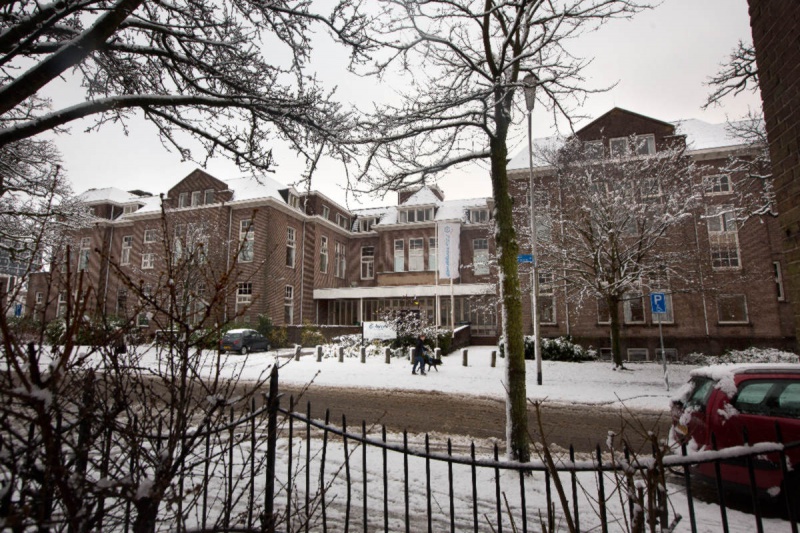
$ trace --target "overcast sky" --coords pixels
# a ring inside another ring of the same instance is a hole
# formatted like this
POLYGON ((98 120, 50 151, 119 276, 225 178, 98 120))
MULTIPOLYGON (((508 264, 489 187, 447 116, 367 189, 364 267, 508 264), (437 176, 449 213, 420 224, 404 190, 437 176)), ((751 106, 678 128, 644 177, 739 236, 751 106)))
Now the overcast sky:
MULTIPOLYGON (((608 92, 590 96, 581 110, 582 115, 595 118, 616 106, 665 121, 694 118, 716 123, 738 118, 760 105, 760 95, 747 93, 726 100, 723 106, 704 111, 700 109, 709 90, 705 83, 718 69, 739 40, 751 41, 746 0, 664 0, 660 6, 628 20, 613 21, 594 33, 585 35, 574 42, 574 52, 584 57, 594 57, 593 63, 585 73, 588 83, 596 88, 618 83, 608 92)), ((160 144, 153 127, 143 122, 131 122, 127 136, 118 125, 109 124, 98 133, 84 133, 85 125, 72 125, 70 134, 56 137, 75 192, 111 186, 126 190, 141 189, 155 193, 164 192, 197 167, 195 163, 181 162, 178 154, 169 151, 160 144)), ((373 89, 359 80, 341 75, 344 59, 341 55, 331 56, 333 47, 320 47, 313 55, 314 65, 318 65, 320 78, 338 84, 339 97, 345 100, 363 100, 373 89)), ((439 182, 448 199, 491 196, 487 166, 477 164, 445 174, 439 182)), ((353 208, 395 201, 394 194, 383 200, 346 198, 343 188, 343 168, 332 163, 323 166, 323 172, 316 176, 313 186, 334 200, 353 208)), ((298 179, 304 165, 288 151, 280 150, 273 178, 288 185, 298 179)), ((206 170, 220 179, 230 179, 242 175, 233 164, 221 158, 210 163, 206 170)), ((534 112, 534 138, 556 133, 550 115, 534 112)), ((509 146, 512 157, 526 145, 524 130, 518 129, 509 146)), ((63 90, 79 99, 80 92, 63 90)))

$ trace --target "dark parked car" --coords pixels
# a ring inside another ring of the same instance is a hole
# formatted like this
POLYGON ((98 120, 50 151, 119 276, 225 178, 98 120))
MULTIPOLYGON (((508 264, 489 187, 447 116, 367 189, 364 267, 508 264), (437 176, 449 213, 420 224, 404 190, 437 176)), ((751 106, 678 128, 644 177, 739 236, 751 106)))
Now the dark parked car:
MULTIPOLYGON (((746 365, 719 365, 700 368, 691 372, 691 379, 680 398, 673 400, 670 441, 679 445, 685 443, 690 450, 712 450, 712 434, 716 437, 717 450, 745 444, 743 432, 747 430, 749 444, 777 441, 776 424, 780 427, 782 442, 786 444, 800 440, 800 365, 772 364, 750 364, 746 365)), ((757 490, 775 496, 784 489, 800 501, 800 473, 796 467, 800 464, 800 447, 786 450, 789 466, 788 480, 784 480, 780 463, 780 455, 776 452, 756 456, 753 461, 757 490)), ((731 458, 722 461, 720 474, 724 483, 730 487, 750 487, 750 480, 746 460, 731 458)), ((703 463, 696 468, 697 473, 708 478, 715 478, 714 463, 703 463)))
POLYGON ((268 340, 256 330, 248 329, 233 329, 225 333, 220 342, 220 351, 223 353, 230 351, 238 352, 243 355, 252 352, 262 350, 267 352, 270 348, 268 340))

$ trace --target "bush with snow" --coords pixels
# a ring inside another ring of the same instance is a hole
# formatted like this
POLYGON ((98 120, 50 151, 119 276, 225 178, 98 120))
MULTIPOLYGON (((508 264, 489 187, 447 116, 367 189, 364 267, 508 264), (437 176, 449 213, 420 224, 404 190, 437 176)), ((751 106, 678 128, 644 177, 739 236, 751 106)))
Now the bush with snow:
MULTIPOLYGON (((580 345, 573 342, 570 336, 565 337, 549 338, 543 338, 541 342, 542 360, 568 362, 577 362, 590 361, 595 359, 595 352, 585 349, 580 345)), ((535 359, 535 336, 525 336, 524 340, 525 346, 525 359, 531 360, 535 359)), ((504 339, 500 339, 499 348, 501 357, 504 357, 504 339)))
POLYGON ((752 347, 742 350, 731 350, 720 356, 714 356, 697 353, 692 353, 685 357, 683 362, 693 365, 710 365, 744 363, 786 363, 795 364, 800 363, 800 357, 796 354, 772 348, 763 348, 752 347))

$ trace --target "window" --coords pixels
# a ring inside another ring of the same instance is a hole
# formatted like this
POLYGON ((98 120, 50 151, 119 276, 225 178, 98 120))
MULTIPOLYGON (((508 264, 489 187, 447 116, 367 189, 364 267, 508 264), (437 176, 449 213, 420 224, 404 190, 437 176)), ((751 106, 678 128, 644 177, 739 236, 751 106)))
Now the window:
POLYGON ((287 325, 293 324, 293 312, 294 306, 293 295, 294 293, 293 286, 288 285, 285 287, 284 306, 284 320, 287 325))
POLYGON ((345 244, 337 241, 335 243, 335 276, 339 278, 345 278, 346 272, 346 251, 345 244))
POLYGON ((337 225, 347 230, 350 230, 349 219, 341 214, 337 213, 336 218, 337 225))
POLYGON ((144 232, 144 236, 143 241, 145 244, 157 242, 158 236, 158 229, 146 229, 144 232))
POLYGON ((254 255, 254 224, 252 220, 249 219, 240 221, 239 245, 238 262, 252 262, 254 255))
POLYGON ((91 238, 82 238, 80 242, 80 246, 78 267, 78 271, 83 271, 87 269, 89 260, 91 243, 91 238))
POLYGON ((236 309, 236 313, 240 312, 249 306, 252 300, 253 287, 251 282, 237 282, 236 309))
POLYGON ((401 210, 399 214, 400 223, 406 223, 423 222, 433 220, 433 208, 419 208, 415 209, 409 209, 401 210))
POLYGON ((325 220, 330 220, 330 209, 327 205, 323 205, 322 208, 322 218, 327 219, 325 220))
POLYGON ((189 197, 188 193, 184 192, 179 194, 179 196, 178 207, 181 208, 188 207, 189 203, 189 197))
POLYGON ((57 316, 62 318, 66 316, 68 303, 66 293, 60 292, 58 297, 57 316))
POLYGON ((143 253, 142 256, 141 269, 154 269, 154 253, 143 253))
POLYGON ((394 241, 394 272, 403 272, 405 268, 404 240, 400 239, 394 241))
POLYGON ((140 312, 137 316, 137 326, 141 328, 146 328, 149 326, 150 318, 148 313, 146 312, 140 312))
POLYGON ((487 223, 489 220, 489 209, 470 209, 468 213, 468 220, 472 223, 487 223))
POLYGON ((745 295, 741 294, 735 295, 721 295, 717 297, 719 324, 741 324, 748 323, 748 315, 745 295))
POLYGON ((132 246, 133 236, 130 235, 122 237, 122 245, 120 259, 120 265, 128 265, 130 262, 130 257, 132 246))
POLYGON ((780 262, 776 261, 774 263, 773 261, 774 279, 775 279, 777 296, 778 301, 785 301, 785 296, 780 262))
POLYGON ((621 138, 614 138, 609 140, 610 153, 612 157, 616 157, 623 156, 627 152, 628 146, 628 140, 625 136, 621 138))
POLYGON ((374 279, 374 247, 372 246, 361 248, 361 279, 374 279))
POLYGON ((43 304, 44 300, 44 296, 43 292, 36 292, 36 304, 39 305, 43 304))
POLYGON ((540 324, 556 324, 555 297, 555 289, 554 276, 552 272, 544 271, 539 271, 538 276, 539 288, 537 300, 538 304, 539 320, 540 324))
POLYGON ((409 240, 409 271, 420 271, 424 270, 424 238, 414 238, 409 240))
POLYGON ((182 259, 186 233, 186 226, 183 224, 176 224, 174 228, 173 243, 172 263, 177 264, 182 259))
POLYGON ((200 205, 202 196, 202 191, 193 191, 191 195, 191 204, 192 206, 196 206, 200 205))
POLYGON ((357 229, 357 231, 364 232, 371 231, 373 226, 377 224, 381 220, 377 217, 366 217, 368 218, 359 219, 357 229))
POLYGON ((712 215, 707 215, 707 225, 708 229, 712 264, 712 268, 716 270, 731 269, 738 269, 740 266, 738 236, 735 217, 735 214, 731 209, 723 212, 719 212, 712 215))
POLYGON ((428 262, 429 270, 434 271, 437 269, 437 260, 438 256, 437 239, 435 238, 429 238, 428 258, 428 262))
POLYGON ((299 197, 295 195, 290 193, 289 196, 288 202, 289 206, 295 209, 299 209, 300 205, 299 197))
POLYGON ((645 323, 644 300, 641 292, 629 292, 624 295, 623 305, 624 315, 624 320, 626 324, 640 324, 645 323))
POLYGON ((599 159, 603 157, 604 152, 603 141, 601 140, 592 140, 594 141, 589 141, 584 144, 585 156, 591 159, 599 159))
POLYGON ((678 361, 678 353, 677 349, 673 348, 665 348, 662 353, 662 349, 658 348, 655 351, 656 361, 662 361, 664 355, 668 361, 678 361))
POLYGON ((489 258, 488 239, 475 239, 473 242, 473 253, 474 275, 484 275, 489 274, 489 258))
POLYGON ((139 205, 127 205, 123 207, 123 214, 129 214, 134 212, 138 210, 139 205))
POLYGON ((123 317, 127 316, 127 288, 120 288, 117 290, 116 313, 118 316, 123 317))
POLYGON ((215 193, 214 189, 207 189, 204 193, 204 202, 206 205, 214 203, 215 199, 215 193))
POLYGON ((628 348, 627 353, 628 361, 649 361, 649 352, 647 348, 628 348))
POLYGON ((328 261, 329 257, 328 244, 328 238, 322 235, 320 245, 320 273, 327 273, 328 269, 328 261))
POLYGON ((597 320, 598 324, 610 324, 611 321, 609 308, 608 303, 604 298, 597 298, 597 320))
POLYGON ((719 175, 713 175, 705 178, 707 185, 707 193, 712 195, 719 194, 727 194, 731 192, 731 187, 730 176, 726 174, 719 175))
POLYGON ((550 242, 552 239, 552 230, 553 224, 552 217, 548 214, 539 212, 537 214, 535 222, 536 224, 536 230, 537 242, 550 242))
POLYGON ((288 227, 287 230, 286 253, 286 266, 291 268, 295 268, 296 250, 296 231, 293 227, 288 227))

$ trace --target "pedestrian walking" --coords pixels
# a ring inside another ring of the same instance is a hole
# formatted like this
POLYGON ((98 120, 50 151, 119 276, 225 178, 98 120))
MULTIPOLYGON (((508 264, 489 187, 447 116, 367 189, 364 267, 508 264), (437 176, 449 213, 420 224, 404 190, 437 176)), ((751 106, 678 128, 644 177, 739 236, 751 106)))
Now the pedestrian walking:
POLYGON ((421 333, 417 339, 415 346, 415 352, 412 370, 412 374, 415 374, 418 366, 421 375, 426 375, 425 369, 427 348, 424 341, 426 337, 425 333, 421 333))

